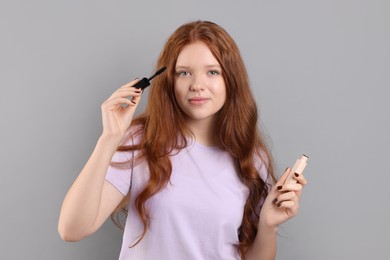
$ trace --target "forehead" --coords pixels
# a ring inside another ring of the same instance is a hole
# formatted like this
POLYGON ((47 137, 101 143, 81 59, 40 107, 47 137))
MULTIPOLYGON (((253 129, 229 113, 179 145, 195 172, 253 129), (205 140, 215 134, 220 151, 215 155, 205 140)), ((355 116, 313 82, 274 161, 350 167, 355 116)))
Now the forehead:
POLYGON ((208 46, 204 43, 200 41, 198 41, 187 45, 183 47, 179 54, 176 62, 176 66, 188 66, 209 65, 219 65, 219 64, 217 60, 212 53, 208 46))

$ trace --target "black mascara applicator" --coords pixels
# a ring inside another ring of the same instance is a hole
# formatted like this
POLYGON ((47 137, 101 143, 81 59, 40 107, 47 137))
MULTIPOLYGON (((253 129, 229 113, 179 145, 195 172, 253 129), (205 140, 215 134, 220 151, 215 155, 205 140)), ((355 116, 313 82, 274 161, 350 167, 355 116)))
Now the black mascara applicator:
POLYGON ((132 87, 134 87, 138 89, 144 90, 146 88, 150 85, 150 82, 152 79, 165 71, 167 67, 163 67, 159 69, 155 74, 148 78, 145 77, 143 78, 132 87))

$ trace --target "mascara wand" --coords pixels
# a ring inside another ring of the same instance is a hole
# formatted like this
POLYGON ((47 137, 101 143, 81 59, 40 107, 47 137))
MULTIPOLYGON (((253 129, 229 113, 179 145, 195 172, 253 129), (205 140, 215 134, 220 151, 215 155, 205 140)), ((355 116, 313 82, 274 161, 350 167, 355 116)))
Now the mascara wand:
POLYGON ((150 85, 150 81, 157 76, 165 71, 167 67, 163 67, 159 69, 155 74, 148 78, 145 77, 143 78, 132 87, 134 87, 138 89, 144 90, 146 88, 150 85))

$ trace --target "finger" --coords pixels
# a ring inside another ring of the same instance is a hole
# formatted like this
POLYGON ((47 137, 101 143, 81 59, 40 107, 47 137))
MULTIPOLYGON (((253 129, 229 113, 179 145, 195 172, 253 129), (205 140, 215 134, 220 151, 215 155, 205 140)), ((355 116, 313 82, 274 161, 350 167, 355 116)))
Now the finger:
POLYGON ((131 100, 130 100, 126 98, 114 98, 116 99, 108 100, 109 101, 105 102, 104 107, 110 110, 118 108, 118 106, 123 105, 121 104, 126 104, 130 106, 134 106, 137 104, 131 100))
POLYGON ((278 208, 286 209, 289 216, 294 216, 298 214, 299 206, 299 204, 293 201, 289 200, 290 201, 284 201, 276 204, 278 208))
POLYGON ((279 192, 293 191, 300 192, 302 190, 303 186, 299 183, 285 183, 287 184, 280 185, 276 187, 279 192))
POLYGON ((132 101, 136 103, 137 104, 139 104, 141 99, 141 95, 136 95, 138 96, 133 96, 132 101))
POLYGON ((140 96, 142 94, 141 90, 134 88, 130 87, 132 88, 120 89, 119 89, 112 94, 110 98, 122 97, 135 96, 140 96))
POLYGON ((128 88, 136 84, 139 80, 138 78, 135 79, 127 83, 120 87, 123 88, 128 88))
POLYGON ((282 202, 285 201, 298 201, 298 197, 296 193, 292 191, 290 192, 283 193, 276 198, 277 199, 273 202, 277 204, 282 202))
POLYGON ((306 179, 303 175, 304 174, 295 173, 294 174, 293 178, 299 183, 304 186, 305 185, 307 184, 307 180, 306 179))
POLYGON ((122 92, 133 91, 135 93, 142 93, 142 90, 137 88, 131 87, 127 87, 129 88, 120 88, 115 92, 122 92))
POLYGON ((138 106, 140 102, 141 97, 133 97, 131 101, 132 103, 132 109, 128 109, 124 111, 124 117, 127 118, 128 122, 128 124, 130 124, 132 119, 134 115, 134 113, 138 106))
POLYGON ((142 94, 132 93, 114 93, 113 95, 106 100, 106 102, 111 102, 118 99, 123 98, 125 98, 131 100, 135 98, 136 97, 138 97, 142 94))

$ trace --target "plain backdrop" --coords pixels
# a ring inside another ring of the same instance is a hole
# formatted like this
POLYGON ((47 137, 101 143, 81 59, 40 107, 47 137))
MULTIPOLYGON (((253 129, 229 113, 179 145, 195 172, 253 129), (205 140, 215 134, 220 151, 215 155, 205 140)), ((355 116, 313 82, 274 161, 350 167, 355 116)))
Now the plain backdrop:
MULTIPOLYGON (((68 189, 88 159, 102 130, 100 104, 119 87, 134 78, 150 75, 163 44, 174 30, 183 23, 200 19, 213 21, 224 27, 237 42, 249 72, 251 85, 259 107, 261 120, 276 161, 278 174, 287 166, 291 166, 302 153, 310 155, 309 164, 305 173, 309 182, 303 194, 299 216, 282 226, 278 240, 278 259, 305 260, 387 259, 390 211, 389 202, 390 108, 388 100, 390 96, 390 2, 386 0, 344 0, 190 1, 89 1, 1 0, 0 5, 0 119, 1 124, 0 147, 1 172, 0 183, 0 260, 15 259, 117 259, 121 243, 121 233, 109 220, 97 233, 78 243, 62 242, 57 231, 57 222, 62 201, 68 189)), ((145 106, 145 97, 139 111, 145 106)))

